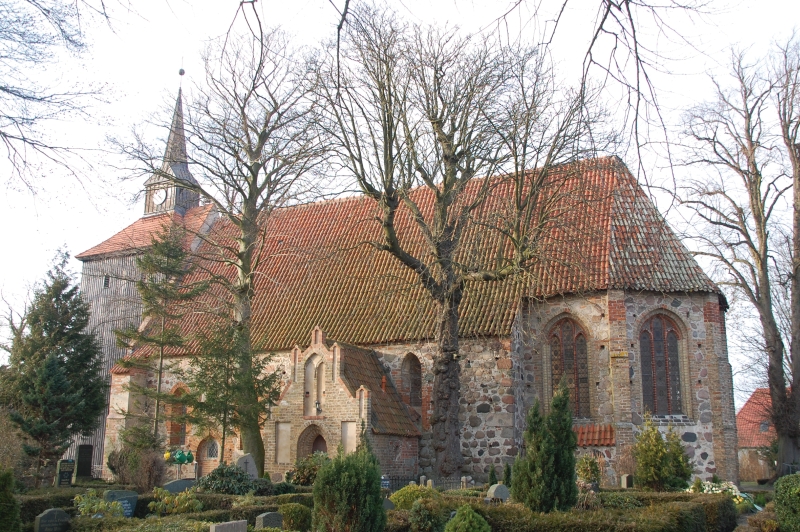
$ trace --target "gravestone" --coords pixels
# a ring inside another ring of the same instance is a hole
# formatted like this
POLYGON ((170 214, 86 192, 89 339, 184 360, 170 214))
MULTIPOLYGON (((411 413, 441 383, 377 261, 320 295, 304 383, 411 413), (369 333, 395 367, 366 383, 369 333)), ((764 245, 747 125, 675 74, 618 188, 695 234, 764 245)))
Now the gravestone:
POLYGON ((133 517, 138 499, 138 495, 136 491, 120 490, 106 490, 104 493, 104 500, 110 502, 119 501, 122 506, 124 515, 126 517, 133 517))
POLYGON ((384 476, 381 476, 381 489, 390 489, 390 480, 384 476))
POLYGON ((462 476, 460 480, 461 484, 461 489, 467 489, 467 478, 466 476, 462 476))
POLYGON ((633 488, 633 475, 624 474, 622 475, 621 476, 621 487, 626 489, 633 488))
POLYGON ((384 510, 393 510, 395 509, 395 505, 391 500, 387 498, 388 499, 383 499, 383 506, 384 510))
POLYGON ((72 460, 60 460, 57 462, 56 479, 56 487, 70 487, 72 484, 73 475, 75 470, 75 462, 72 460))
POLYGON ((70 526, 69 524, 70 518, 67 513, 60 509, 49 509, 36 516, 34 524, 34 532, 67 532, 70 526))
POLYGON ((268 512, 258 515, 256 518, 255 529, 274 528, 283 529, 283 523, 282 514, 275 512, 268 512))
POLYGON ((212 524, 210 528, 210 532, 247 532, 247 520, 243 520, 239 521, 235 521, 223 523, 212 524))
POLYGON ((84 477, 88 478, 92 476, 92 468, 93 446, 87 444, 78 446, 77 458, 74 478, 84 477))
POLYGON ((427 488, 432 489, 434 488, 434 484, 432 479, 428 479, 426 484, 427 488))
POLYGON ((258 478, 258 472, 255 461, 250 453, 244 455, 237 460, 236 465, 243 470, 249 475, 252 480, 258 478))
POLYGON ((195 479, 180 479, 168 482, 163 485, 163 489, 173 494, 180 493, 189 489, 193 487, 196 483, 195 479))
POLYGON ((489 488, 487 496, 491 499, 496 499, 504 502, 509 499, 510 494, 507 486, 503 484, 494 484, 489 488))

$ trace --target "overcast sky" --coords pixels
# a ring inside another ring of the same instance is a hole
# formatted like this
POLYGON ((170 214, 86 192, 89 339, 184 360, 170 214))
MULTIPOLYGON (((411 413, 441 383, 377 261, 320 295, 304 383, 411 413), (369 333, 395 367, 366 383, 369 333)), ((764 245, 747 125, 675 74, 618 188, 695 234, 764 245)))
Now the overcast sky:
MULTIPOLYGON (((91 18, 83 20, 89 45, 85 54, 61 57, 57 65, 49 65, 38 75, 63 87, 79 84, 100 89, 101 100, 92 103, 90 117, 46 125, 52 140, 81 149, 85 162, 79 165, 79 177, 69 176, 63 169, 44 164, 37 169, 35 194, 15 181, 6 181, 0 200, 0 243, 4 251, 0 266, 0 290, 4 298, 19 307, 31 285, 41 279, 57 249, 64 246, 74 255, 96 244, 138 219, 143 213, 143 201, 138 197, 144 180, 124 180, 125 173, 118 169, 125 162, 108 146, 107 137, 126 138, 133 127, 141 128, 151 139, 163 138, 165 132, 147 123, 155 118, 166 120, 181 81, 177 70, 185 68, 184 87, 202 79, 200 55, 208 40, 223 35, 231 27, 239 0, 149 0, 130 3, 138 10, 132 13, 113 5, 111 27, 91 18)), ((800 19, 800 4, 792 0, 770 0, 729 2, 711 1, 703 14, 690 17, 678 14, 666 19, 689 40, 687 44, 644 25, 646 41, 667 56, 662 72, 654 75, 667 123, 678 125, 681 111, 711 94, 708 73, 722 73, 728 62, 731 47, 749 48, 753 58, 764 52, 773 40, 786 40, 800 19)), ((526 2, 500 26, 492 22, 507 11, 509 4, 502 0, 403 0, 391 4, 411 21, 458 25, 466 31, 516 31, 520 27, 533 39, 551 27, 552 10, 561 0, 543 0, 539 17, 530 14, 537 0, 526 2)), ((258 0, 257 5, 267 25, 281 25, 301 45, 312 46, 334 35, 339 15, 328 0, 258 0)), ((569 3, 550 50, 564 80, 577 80, 599 0, 581 0, 569 3)), ((664 161, 653 159, 648 162, 649 180, 665 179, 664 161)), ((0 161, 0 177, 5 178, 9 172, 4 161, 0 161)), ((80 272, 80 262, 72 261, 74 270, 80 272)), ((623 152, 622 156, 630 165, 635 162, 623 152)))

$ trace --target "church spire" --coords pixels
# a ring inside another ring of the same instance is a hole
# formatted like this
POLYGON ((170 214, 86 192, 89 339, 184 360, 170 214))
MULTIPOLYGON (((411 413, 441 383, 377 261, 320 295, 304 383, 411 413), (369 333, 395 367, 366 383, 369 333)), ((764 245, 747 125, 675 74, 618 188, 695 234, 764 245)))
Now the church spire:
POLYGON ((186 144, 183 115, 182 102, 182 89, 179 88, 168 139, 163 161, 162 171, 169 171, 170 168, 177 163, 187 164, 186 144))

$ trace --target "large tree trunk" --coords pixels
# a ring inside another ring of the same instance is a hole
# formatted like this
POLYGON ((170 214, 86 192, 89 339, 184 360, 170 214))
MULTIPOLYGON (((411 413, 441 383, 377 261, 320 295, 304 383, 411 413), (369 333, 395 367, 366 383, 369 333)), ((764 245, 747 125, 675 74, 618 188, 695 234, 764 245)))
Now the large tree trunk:
POLYGON ((800 428, 800 145, 793 145, 787 137, 786 141, 789 152, 793 174, 793 188, 792 259, 790 312, 791 316, 790 335, 791 383, 785 411, 786 422, 788 426, 792 428, 792 436, 784 435, 779 439, 779 457, 783 463, 791 463, 800 462, 800 438, 798 432, 800 428))
POLYGON ((460 287, 448 291, 437 303, 436 339, 438 347, 434 362, 434 379, 432 403, 433 408, 432 427, 433 446, 436 454, 436 471, 445 478, 459 471, 463 463, 460 440, 459 404, 460 394, 460 366, 458 358, 459 344, 459 306, 464 292, 460 287))

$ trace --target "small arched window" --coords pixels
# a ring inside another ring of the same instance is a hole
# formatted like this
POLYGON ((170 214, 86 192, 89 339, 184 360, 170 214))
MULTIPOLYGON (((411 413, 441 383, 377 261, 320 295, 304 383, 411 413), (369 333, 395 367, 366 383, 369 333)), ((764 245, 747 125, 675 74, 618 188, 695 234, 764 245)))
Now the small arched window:
POLYGON ((570 399, 575 417, 590 418, 589 379, 587 344, 586 336, 578 325, 570 319, 565 319, 558 322, 551 331, 549 337, 552 383, 554 391, 559 385, 563 377, 565 379, 570 393, 570 399))
POLYGON ((206 454, 205 459, 217 459, 219 456, 219 448, 218 443, 214 440, 209 440, 206 444, 206 454))
POLYGON ((412 353, 408 353, 405 357, 402 364, 401 371, 402 394, 404 402, 410 406, 415 407, 422 407, 421 383, 422 379, 421 374, 421 364, 418 358, 412 353))
POLYGON ((646 321, 640 332, 639 345, 640 349, 643 398, 644 410, 654 415, 682 414, 681 388, 679 364, 679 332, 675 324, 669 319, 661 315, 657 315, 646 321))

